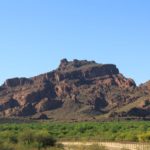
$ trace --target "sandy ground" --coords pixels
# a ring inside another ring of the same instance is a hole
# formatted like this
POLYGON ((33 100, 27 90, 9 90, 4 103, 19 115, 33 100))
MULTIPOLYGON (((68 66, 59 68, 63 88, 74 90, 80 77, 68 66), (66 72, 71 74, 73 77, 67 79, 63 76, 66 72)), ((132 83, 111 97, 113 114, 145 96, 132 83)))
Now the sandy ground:
POLYGON ((66 146, 66 147, 72 145, 77 146, 84 145, 86 146, 96 144, 102 145, 109 149, 110 150, 120 150, 124 148, 126 148, 128 150, 150 150, 150 143, 149 145, 147 144, 131 143, 124 143, 108 142, 62 142, 62 144, 66 146))

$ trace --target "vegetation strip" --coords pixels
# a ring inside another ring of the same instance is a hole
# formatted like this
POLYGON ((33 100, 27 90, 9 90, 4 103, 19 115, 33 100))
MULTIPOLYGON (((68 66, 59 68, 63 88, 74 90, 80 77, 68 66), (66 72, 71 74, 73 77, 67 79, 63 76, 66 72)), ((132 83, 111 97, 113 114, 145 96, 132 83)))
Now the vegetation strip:
POLYGON ((0 124, 0 144, 1 150, 20 150, 18 149, 27 150, 25 149, 31 150, 29 149, 34 150, 38 149, 41 150, 45 148, 55 147, 55 149, 61 149, 64 147, 60 144, 58 144, 58 142, 65 141, 70 142, 74 141, 87 142, 97 142, 101 143, 106 141, 113 142, 126 142, 125 145, 129 142, 133 142, 132 145, 134 145, 134 142, 139 143, 145 145, 150 142, 150 122, 146 122, 142 121, 138 122, 134 121, 125 121, 123 122, 82 122, 78 123, 46 122, 23 123, 18 124, 14 123, 8 123, 0 124))

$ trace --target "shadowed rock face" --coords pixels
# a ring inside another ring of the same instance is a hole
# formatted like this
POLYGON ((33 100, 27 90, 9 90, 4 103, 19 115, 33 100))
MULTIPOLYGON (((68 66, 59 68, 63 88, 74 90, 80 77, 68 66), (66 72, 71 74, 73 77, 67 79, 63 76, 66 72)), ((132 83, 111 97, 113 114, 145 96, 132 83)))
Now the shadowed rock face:
POLYGON ((7 87, 11 87, 22 86, 26 84, 31 84, 34 82, 32 80, 25 78, 12 78, 14 79, 9 79, 5 81, 4 86, 7 87))
MULTIPOLYGON (((52 71, 32 78, 15 78, 6 80, 4 84, 0 88, 0 117, 21 116, 40 116, 43 112, 48 117, 56 119, 62 119, 66 118, 70 119, 79 118, 81 117, 84 121, 84 116, 89 116, 93 115, 102 114, 113 112, 117 109, 136 101, 140 97, 142 97, 144 92, 146 87, 148 93, 148 89, 146 86, 137 87, 135 83, 132 79, 125 78, 113 64, 99 64, 94 61, 81 60, 77 60, 69 61, 66 59, 62 59, 58 69, 52 71)), ((131 110, 127 115, 133 114, 131 110)), ((147 108, 145 106, 144 110, 147 108)))

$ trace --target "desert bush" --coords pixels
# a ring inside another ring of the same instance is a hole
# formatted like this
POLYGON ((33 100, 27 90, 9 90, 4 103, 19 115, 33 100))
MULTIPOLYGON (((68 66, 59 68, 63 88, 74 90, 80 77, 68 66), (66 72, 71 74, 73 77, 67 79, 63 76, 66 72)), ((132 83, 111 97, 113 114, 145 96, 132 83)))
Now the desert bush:
POLYGON ((25 130, 27 131, 22 132, 19 136, 20 142, 26 144, 24 145, 29 145, 33 147, 33 148, 36 147, 39 149, 43 148, 52 147, 50 146, 55 146, 56 142, 56 140, 46 131, 40 130, 42 131, 25 130))
POLYGON ((149 142, 150 140, 150 132, 146 133, 144 133, 138 136, 140 137, 138 138, 140 142, 149 142))
POLYGON ((0 139, 1 141, 5 141, 6 142, 7 141, 11 143, 17 143, 18 142, 17 135, 16 136, 15 132, 11 131, 7 130, 9 131, 5 130, 7 131, 0 132, 0 139))
POLYGON ((14 146, 12 146, 7 143, 0 143, 0 150, 16 150, 12 147, 14 146))
POLYGON ((57 143, 55 147, 57 148, 64 149, 64 145, 60 143, 57 143))
POLYGON ((16 134, 12 133, 11 132, 8 136, 8 142, 12 143, 13 144, 17 144, 18 142, 18 136, 16 134))
POLYGON ((35 139, 34 134, 35 136, 35 132, 34 132, 31 130, 25 130, 24 132, 20 133, 19 138, 20 142, 25 143, 23 144, 29 145, 33 143, 35 139))
POLYGON ((44 148, 51 147, 55 146, 56 142, 56 141, 48 132, 42 131, 40 132, 38 132, 35 136, 35 138, 38 149, 44 148))

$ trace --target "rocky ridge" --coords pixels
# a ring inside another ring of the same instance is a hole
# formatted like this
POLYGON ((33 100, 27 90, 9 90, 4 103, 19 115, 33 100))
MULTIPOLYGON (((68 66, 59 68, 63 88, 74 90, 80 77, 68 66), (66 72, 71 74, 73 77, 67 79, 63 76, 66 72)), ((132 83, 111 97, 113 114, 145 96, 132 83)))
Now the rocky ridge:
POLYGON ((103 116, 104 117, 149 117, 150 113, 150 91, 150 82, 143 84, 138 87, 133 80, 125 77, 121 74, 116 66, 112 64, 99 64, 94 61, 81 60, 77 60, 69 61, 67 59, 63 59, 57 69, 47 73, 37 76, 30 78, 15 78, 6 80, 2 86, 0 86, 0 117, 22 117, 43 118, 41 117, 57 120, 80 120, 99 119, 103 116))

